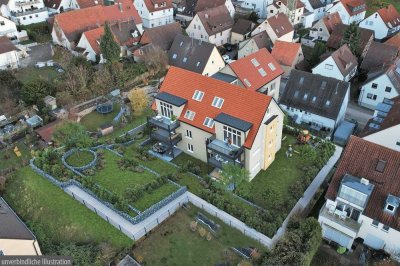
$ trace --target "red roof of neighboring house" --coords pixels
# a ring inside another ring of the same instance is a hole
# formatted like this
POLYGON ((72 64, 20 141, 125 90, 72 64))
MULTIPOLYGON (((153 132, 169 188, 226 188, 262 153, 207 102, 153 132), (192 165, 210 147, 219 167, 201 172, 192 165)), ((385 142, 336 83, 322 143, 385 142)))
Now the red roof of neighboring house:
POLYGON ((229 64, 231 68, 236 75, 241 81, 245 87, 255 91, 259 89, 284 73, 284 72, 279 64, 269 52, 266 48, 263 48, 258 51, 229 64))
POLYGON ((382 8, 377 11, 380 16, 384 22, 387 26, 387 27, 392 28, 396 27, 400 25, 400 14, 395 7, 391 4, 384 8, 382 8))
POLYGON ((286 42, 277 40, 275 43, 271 53, 272 55, 279 64, 287 66, 293 66, 294 63, 298 56, 299 52, 301 53, 301 44, 299 43, 286 42))
POLYGON ((19 49, 5 36, 1 36, 0 39, 0 54, 1 54, 13 51, 18 51, 19 49))
POLYGON ((215 127, 210 128, 203 125, 205 118, 208 117, 213 119, 219 114, 224 113, 231 116, 245 121, 252 124, 243 147, 250 149, 252 146, 272 98, 270 96, 241 88, 235 85, 179 68, 171 67, 168 72, 159 92, 165 92, 182 98, 187 100, 179 119, 181 121, 194 126, 200 129, 213 134, 215 133, 215 127), (215 96, 225 99, 220 109, 211 105, 215 96), (201 101, 197 101, 192 98, 196 89, 205 93, 201 101), (183 117, 188 109, 196 113, 193 120, 183 117))
POLYGON ((372 219, 376 220, 397 230, 400 230, 400 212, 398 209, 395 214, 391 215, 384 211, 387 198, 389 194, 400 198, 400 152, 398 152, 354 136, 351 136, 349 141, 343 153, 337 169, 332 179, 326 194, 327 199, 335 200, 340 187, 342 178, 347 174, 355 177, 367 179, 374 187, 363 214, 372 219), (383 172, 376 171, 376 166, 380 160, 386 162, 383 172))
POLYGON ((111 22, 120 21, 134 20, 136 24, 141 24, 142 21, 137 11, 130 0, 120 0, 122 10, 121 12, 119 4, 108 6, 96 6, 67 12, 56 15, 54 25, 60 27, 70 42, 77 42, 83 32, 95 28, 97 28, 102 25, 107 21, 111 22))
POLYGON ((400 49, 400 32, 398 33, 386 41, 385 44, 386 44, 397 47, 400 49))
POLYGON ((329 33, 332 33, 335 28, 338 24, 342 24, 342 21, 338 12, 334 12, 336 13, 329 14, 323 18, 323 21, 329 33))
POLYGON ((100 44, 99 42, 101 38, 104 33, 104 27, 101 27, 94 29, 83 33, 87 39, 90 45, 96 54, 100 53, 100 44))
POLYGON ((139 42, 143 45, 151 43, 152 44, 159 47, 164 50, 169 50, 174 40, 177 35, 182 34, 183 31, 180 23, 176 22, 148 29, 145 30, 139 42))
POLYGON ((103 1, 101 0, 76 0, 78 5, 81 9, 83 8, 94 7, 92 6, 102 5, 103 1))
POLYGON ((279 13, 267 19, 267 21, 275 33, 278 37, 278 38, 283 36, 290 32, 294 31, 293 25, 290 22, 287 16, 283 13, 279 13))
POLYGON ((51 142, 54 130, 55 130, 56 126, 62 122, 62 120, 57 120, 55 121, 50 123, 46 125, 35 130, 35 131, 44 141, 48 143, 51 142))
MULTIPOLYGON (((279 6, 279 2, 282 2, 287 8, 288 4, 288 0, 275 0, 274 3, 275 4, 278 6, 279 6)), ((296 1, 296 9, 299 9, 305 7, 304 3, 300 1, 296 1)))
POLYGON ((358 14, 366 11, 367 7, 365 1, 366 0, 340 0, 340 1, 346 9, 347 13, 351 16, 354 16, 358 14))
POLYGON ((144 0, 144 2, 149 12, 154 12, 167 9, 173 8, 172 1, 173 0, 144 0), (157 7, 154 6, 157 4, 157 7), (165 5, 162 4, 166 3, 165 4, 165 5))

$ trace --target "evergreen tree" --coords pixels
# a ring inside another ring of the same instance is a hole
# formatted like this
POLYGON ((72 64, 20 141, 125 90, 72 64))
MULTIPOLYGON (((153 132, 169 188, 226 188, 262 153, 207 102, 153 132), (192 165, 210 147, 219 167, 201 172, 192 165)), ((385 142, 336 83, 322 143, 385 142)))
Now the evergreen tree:
POLYGON ((324 43, 320 42, 316 42, 311 54, 310 58, 307 61, 309 64, 311 68, 317 65, 320 61, 320 56, 325 53, 326 49, 326 47, 324 43))
POLYGON ((114 62, 118 60, 120 56, 120 48, 119 44, 115 41, 109 25, 107 21, 104 26, 104 34, 101 38, 100 43, 100 49, 104 59, 105 59, 109 62, 114 62))
POLYGON ((341 45, 347 44, 354 55, 358 57, 361 55, 360 42, 360 32, 359 28, 356 23, 353 22, 353 23, 349 25, 349 27, 345 30, 343 34, 343 38, 341 42, 341 45))

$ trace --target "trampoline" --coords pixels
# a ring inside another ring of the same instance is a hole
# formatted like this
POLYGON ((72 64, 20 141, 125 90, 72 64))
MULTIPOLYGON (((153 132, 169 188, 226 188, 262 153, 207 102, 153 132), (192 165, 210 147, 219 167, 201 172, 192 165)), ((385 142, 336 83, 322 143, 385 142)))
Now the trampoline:
POLYGON ((108 102, 102 103, 97 105, 96 110, 98 113, 103 114, 107 114, 113 112, 113 103, 109 101, 108 102))

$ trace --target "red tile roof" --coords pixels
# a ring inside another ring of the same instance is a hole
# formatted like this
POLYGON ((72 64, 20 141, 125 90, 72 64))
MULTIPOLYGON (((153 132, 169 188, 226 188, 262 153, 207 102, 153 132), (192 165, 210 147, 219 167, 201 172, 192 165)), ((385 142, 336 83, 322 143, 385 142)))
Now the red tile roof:
POLYGON ((283 36, 292 31, 294 31, 294 29, 287 16, 283 13, 279 13, 267 19, 267 21, 275 33, 278 37, 278 38, 283 36))
POLYGON ((365 11, 366 11, 367 7, 365 1, 363 0, 340 0, 340 1, 343 5, 350 16, 354 16, 365 11), (356 8, 358 9, 355 9, 356 8))
POLYGON ((388 44, 392 46, 398 47, 400 50, 400 32, 398 33, 386 41, 385 44, 388 44))
POLYGON ((46 125, 35 130, 35 131, 45 142, 49 143, 52 139, 53 133, 57 125, 61 123, 63 121, 61 120, 57 120, 55 121, 50 123, 46 125))
POLYGON ((277 40, 275 43, 271 53, 272 55, 279 64, 287 66, 293 66, 293 65, 295 61, 298 56, 299 52, 301 52, 301 44, 299 43, 286 42, 277 40))
POLYGON ((251 90, 255 91, 259 89, 266 84, 270 82, 284 73, 281 67, 271 54, 270 54, 266 48, 263 48, 258 51, 254 53, 240 59, 230 64, 231 68, 247 89, 248 88, 251 90), (267 75, 262 75, 263 71, 262 72, 262 68, 267 75), (273 70, 271 69, 276 68, 273 70))
POLYGON ((104 4, 102 0, 76 0, 78 5, 80 8, 81 9, 95 6, 104 4))
POLYGON ((400 14, 395 7, 391 4, 386 7, 381 9, 380 9, 377 11, 380 16, 384 22, 387 26, 387 27, 392 28, 396 27, 400 25, 400 14))
POLYGON ((323 21, 326 26, 329 33, 332 33, 336 26, 343 23, 338 12, 334 12, 336 13, 329 14, 323 18, 323 21))
POLYGON ((100 52, 100 46, 99 42, 101 38, 104 33, 104 27, 100 27, 95 29, 94 29, 83 33, 87 39, 90 45, 96 54, 99 54, 100 52))
POLYGON ((166 92, 178 96, 187 100, 179 120, 186 123, 213 134, 215 133, 215 128, 210 128, 203 125, 204 121, 206 117, 214 118, 221 112, 248 122, 253 124, 250 129, 243 147, 250 149, 253 143, 272 98, 267 95, 244 89, 234 85, 189 71, 171 66, 160 89, 160 92, 166 92), (215 96, 225 99, 220 109, 211 105, 215 96), (205 92, 201 102, 192 99, 195 90, 199 90, 205 92), (184 117, 186 110, 190 110, 196 113, 193 121, 184 117))
POLYGON ((18 51, 19 49, 5 36, 1 36, 0 39, 0 54, 1 54, 13 51, 18 51))
POLYGON ((197 15, 199 18, 208 35, 211 36, 224 31, 233 27, 234 21, 230 15, 229 11, 225 5, 222 5, 217 7, 204 10, 197 13, 197 15))
POLYGON ((121 0, 120 2, 122 6, 122 12, 118 4, 109 6, 96 6, 67 12, 56 15, 55 18, 54 27, 58 26, 64 33, 70 42, 78 42, 82 33, 91 29, 97 28, 102 25, 107 21, 111 22, 132 20, 133 19, 136 24, 141 24, 142 21, 137 11, 130 0, 121 0))
POLYGON ((337 169, 332 179, 326 195, 327 199, 335 200, 340 187, 340 183, 344 175, 347 174, 360 178, 365 178, 375 186, 367 204, 363 214, 395 229, 400 231, 400 212, 398 209, 394 215, 387 214, 384 210, 386 200, 389 194, 400 197, 400 153, 390 149, 367 141, 354 136, 352 136, 348 142, 337 169), (375 169, 379 160, 387 161, 383 173, 376 171, 375 169))
POLYGON ((167 9, 173 8, 172 1, 173 0, 144 0, 144 2, 146 6, 149 11, 150 12, 154 12, 167 9), (155 7, 156 3, 158 7, 157 8, 155 7), (162 4, 166 3, 165 4, 165 5, 162 4))

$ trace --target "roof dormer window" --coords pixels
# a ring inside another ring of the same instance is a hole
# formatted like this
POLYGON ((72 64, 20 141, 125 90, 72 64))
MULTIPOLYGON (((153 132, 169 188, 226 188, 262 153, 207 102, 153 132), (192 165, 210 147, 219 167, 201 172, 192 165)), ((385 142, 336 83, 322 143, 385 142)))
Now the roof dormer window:
POLYGON ((385 208, 384 210, 388 213, 392 215, 396 212, 397 209, 400 205, 400 198, 393 195, 389 194, 386 200, 385 208))
POLYGON ((214 97, 212 104, 213 107, 220 108, 222 107, 224 100, 225 99, 215 96, 217 97, 214 97))
POLYGON ((276 70, 276 68, 273 63, 269 63, 268 65, 271 70, 272 71, 276 70))
POLYGON ((184 117, 187 119, 192 120, 194 119, 196 113, 190 110, 187 110, 185 113, 184 117))
POLYGON ((391 205, 392 204, 387 204, 386 206, 386 210, 393 213, 395 210, 395 206, 391 205))
POLYGON ((204 124, 204 126, 211 128, 214 126, 214 120, 212 118, 206 117, 203 124, 204 124))
POLYGON ((197 90, 196 89, 192 98, 193 99, 197 101, 202 101, 204 94, 204 92, 197 90))
POLYGON ((383 160, 379 160, 376 166, 375 170, 378 172, 383 173, 385 169, 387 162, 383 160))

